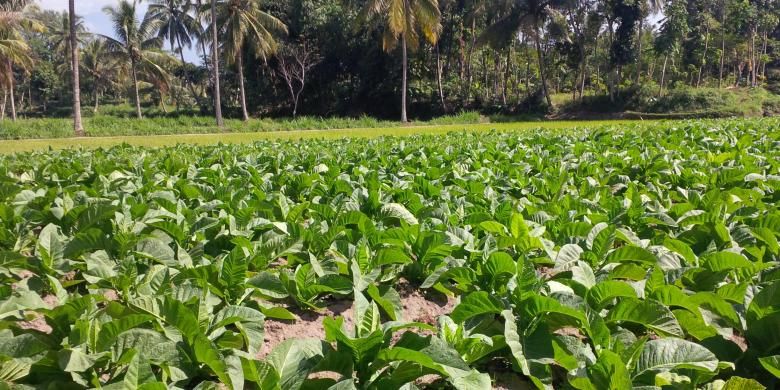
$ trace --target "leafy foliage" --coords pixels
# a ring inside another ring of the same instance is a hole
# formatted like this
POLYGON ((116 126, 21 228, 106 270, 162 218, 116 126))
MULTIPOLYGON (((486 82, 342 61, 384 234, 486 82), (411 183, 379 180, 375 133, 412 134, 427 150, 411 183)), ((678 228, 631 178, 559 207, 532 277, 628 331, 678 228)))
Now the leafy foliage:
POLYGON ((725 121, 585 130, 572 134, 542 132, 532 135, 503 132, 363 140, 265 141, 250 145, 184 146, 155 150, 123 146, 105 150, 73 150, 5 156, 0 161, 0 376, 3 385, 82 388, 190 388, 353 389, 439 387, 462 389, 490 388, 496 370, 511 370, 535 388, 615 389, 638 388, 776 388, 780 374, 780 272, 778 268, 780 132, 775 122, 725 121), (290 339, 261 354, 268 320, 296 321, 295 310, 321 310, 336 298, 353 300, 351 316, 324 319, 324 339, 290 339), (418 287, 458 297, 458 304, 434 324, 408 322, 397 286, 402 277, 418 287))

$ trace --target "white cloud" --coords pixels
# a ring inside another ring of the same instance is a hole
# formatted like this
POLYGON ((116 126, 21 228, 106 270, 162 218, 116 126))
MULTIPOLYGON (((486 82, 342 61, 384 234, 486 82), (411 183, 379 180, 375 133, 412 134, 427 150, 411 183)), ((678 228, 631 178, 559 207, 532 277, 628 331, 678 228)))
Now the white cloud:
MULTIPOLYGON (((119 3, 119 0, 79 0, 75 2, 75 9, 77 14, 86 16, 98 14, 102 14, 102 8, 109 5, 115 5, 119 3)), ((68 10, 68 0, 37 0, 37 2, 42 9, 61 10, 68 10)), ((138 8, 139 12, 143 12, 146 8, 145 3, 140 3, 138 8)))
MULTIPOLYGON (((118 4, 120 0, 76 0, 75 5, 75 10, 78 15, 83 17, 86 26, 90 32, 112 36, 113 32, 108 16, 103 13, 102 9, 106 6, 118 4)), ((36 0, 36 3, 43 9, 59 11, 64 11, 68 9, 68 0, 36 0)), ((185 57, 188 61, 199 62, 199 57, 197 53, 194 49, 185 49, 185 57)), ((139 18, 143 17, 148 7, 148 2, 143 1, 138 4, 136 12, 139 18)))

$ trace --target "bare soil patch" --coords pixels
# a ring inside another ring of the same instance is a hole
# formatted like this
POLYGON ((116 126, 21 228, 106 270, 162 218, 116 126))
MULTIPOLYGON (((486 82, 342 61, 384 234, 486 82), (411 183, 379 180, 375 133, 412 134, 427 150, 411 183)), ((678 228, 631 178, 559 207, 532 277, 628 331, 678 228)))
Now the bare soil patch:
MULTIPOLYGON (((328 304, 326 308, 320 312, 302 310, 295 307, 286 307, 299 318, 295 321, 287 321, 272 319, 265 319, 265 339, 257 357, 263 358, 268 355, 273 348, 285 340, 293 338, 314 338, 325 339, 325 333, 322 322, 327 317, 343 316, 347 329, 352 327, 354 317, 351 300, 337 300, 328 304)), ((433 291, 424 291, 417 289, 402 280, 396 287, 401 298, 404 320, 412 322, 420 322, 432 325, 436 325, 438 317, 450 313, 456 304, 456 299, 433 291)))

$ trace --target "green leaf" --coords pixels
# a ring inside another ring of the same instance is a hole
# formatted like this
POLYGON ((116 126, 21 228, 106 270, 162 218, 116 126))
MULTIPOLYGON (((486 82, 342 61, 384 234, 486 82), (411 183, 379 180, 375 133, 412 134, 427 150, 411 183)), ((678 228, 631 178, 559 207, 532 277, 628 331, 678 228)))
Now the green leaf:
POLYGON ((383 218, 396 218, 407 223, 411 225, 415 225, 420 224, 416 218, 404 205, 396 203, 389 203, 382 206, 380 213, 383 218))
POLYGON ((268 356, 267 360, 274 368, 279 376, 279 384, 282 389, 296 390, 300 388, 312 370, 317 364, 322 357, 323 353, 321 340, 310 338, 312 339, 292 339, 286 340, 275 347, 268 356))
POLYGON ((637 361, 635 372, 635 377, 643 374, 648 371, 660 372, 676 369, 687 369, 700 370, 710 372, 715 372, 718 368, 719 361, 715 355, 706 348, 698 344, 683 339, 675 338, 664 338, 666 339, 649 340, 645 345, 637 361))
POLYGON ((757 381, 753 379, 751 379, 734 376, 734 377, 729 378, 720 390, 764 390, 767 388, 757 381))
POLYGON ((602 222, 594 225, 587 237, 586 244, 588 249, 592 251, 596 256, 596 260, 600 262, 611 248, 616 237, 616 227, 613 225, 608 225, 602 222))
POLYGON ((707 255, 700 259, 702 266, 714 272, 729 271, 736 269, 753 267, 753 263, 743 256, 736 253, 722 251, 724 252, 718 252, 707 255))
POLYGON ((219 274, 219 279, 223 287, 229 298, 230 303, 235 303, 242 297, 246 280, 246 276, 248 269, 248 260, 243 250, 240 246, 236 246, 228 255, 223 258, 222 265, 219 274))
POLYGON ((773 375, 778 378, 780 378, 780 355, 775 355, 759 358, 759 361, 762 366, 773 375))
POLYGON ((264 317, 282 320, 293 321, 297 319, 295 315, 287 309, 283 307, 269 307, 271 308, 260 307, 260 311, 266 316, 264 317))
POLYGON ((661 335, 684 337, 683 332, 678 322, 672 312, 665 305, 653 300, 643 300, 628 298, 624 298, 609 312, 605 319, 609 323, 629 322, 641 325, 656 332, 661 335))
POLYGON ((615 298, 621 297, 636 298, 636 290, 627 283, 620 281, 607 280, 598 283, 590 289, 588 291, 586 297, 588 303, 592 308, 597 309, 602 308, 604 304, 615 298))
POLYGON ((289 294, 284 285, 278 276, 267 272, 261 272, 246 281, 247 284, 255 288, 257 292, 269 298, 276 299, 283 299, 289 296, 289 294))
POLYGON ((264 339, 264 316, 261 312, 251 308, 243 306, 227 305, 214 315, 210 329, 211 332, 216 332, 229 325, 234 325, 239 331, 243 337, 248 352, 255 356, 259 351, 264 339))
POLYGON ((12 358, 22 358, 31 357, 49 349, 48 345, 40 339, 34 335, 29 333, 26 333, 15 336, 5 337, 0 337, 0 356, 6 356, 12 358))
POLYGON ((500 223, 496 221, 484 221, 479 223, 479 227, 485 231, 492 234, 501 235, 506 235, 506 227, 500 223))
POLYGON ((399 321, 403 320, 403 306, 400 295, 398 294, 396 290, 388 286, 377 287, 377 286, 371 283, 366 290, 367 293, 372 300, 377 303, 391 321, 399 321))
POLYGON ((502 315, 505 321, 504 335, 506 344, 510 348, 511 354, 521 371, 526 376, 530 375, 530 371, 528 365, 525 355, 523 345, 519 334, 515 317, 511 310, 503 310, 502 315))
POLYGON ((58 364, 60 369, 67 372, 83 372, 92 367, 95 363, 95 359, 88 355, 78 348, 66 348, 61 350, 57 354, 58 364))
POLYGON ((476 291, 464 297, 459 304, 455 307, 450 316, 455 323, 461 323, 468 319, 479 315, 488 314, 499 314, 505 309, 501 302, 486 292, 482 291, 476 291))
POLYGON ((136 254, 142 257, 152 260, 169 267, 176 267, 178 263, 175 258, 175 253, 172 248, 157 238, 145 238, 140 240, 136 246, 136 254))
POLYGON ((65 246, 63 241, 60 236, 59 227, 53 224, 48 224, 43 228, 39 234, 36 246, 36 254, 46 266, 49 269, 57 269, 59 264, 62 262, 64 256, 65 246))
MULTIPOLYGON (((231 383, 226 371, 226 367, 223 359, 220 353, 212 341, 208 339, 199 327, 199 323, 195 313, 183 304, 169 297, 165 297, 159 305, 159 312, 146 305, 137 305, 138 308, 161 318, 167 323, 175 327, 183 335, 194 352, 196 359, 213 370, 216 376, 222 381, 227 384, 231 383)), ((139 300, 132 303, 136 304, 144 303, 143 301, 139 300)))
MULTIPOLYGON (((32 366, 32 362, 20 359, 11 359, 0 362, 0 389, 2 389, 4 385, 18 381, 28 375, 32 366)), ((14 388, 12 387, 5 387, 5 389, 14 388)))
POLYGON ((619 263, 630 262, 651 265, 655 265, 657 261, 657 257, 646 249, 632 245, 628 245, 619 248, 609 253, 606 258, 606 263, 619 263))
POLYGON ((618 355, 608 350, 600 352, 597 362, 587 368, 588 377, 596 389, 613 390, 631 389, 633 385, 629 372, 626 368, 626 364, 622 361, 618 355))
POLYGON ((121 318, 105 323, 101 328, 97 339, 96 348, 97 351, 103 351, 109 348, 114 342, 119 334, 126 331, 153 320, 155 316, 143 314, 131 314, 121 318))

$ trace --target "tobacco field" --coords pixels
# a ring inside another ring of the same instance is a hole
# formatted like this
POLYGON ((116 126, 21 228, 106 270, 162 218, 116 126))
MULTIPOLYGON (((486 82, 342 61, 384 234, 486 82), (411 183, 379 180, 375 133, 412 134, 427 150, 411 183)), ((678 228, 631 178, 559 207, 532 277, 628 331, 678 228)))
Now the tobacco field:
POLYGON ((263 141, 248 145, 180 146, 159 149, 119 146, 108 149, 33 152, 0 157, 0 389, 492 389, 776 389, 780 381, 780 120, 714 120, 588 128, 566 131, 452 133, 447 135, 328 140, 263 141))

